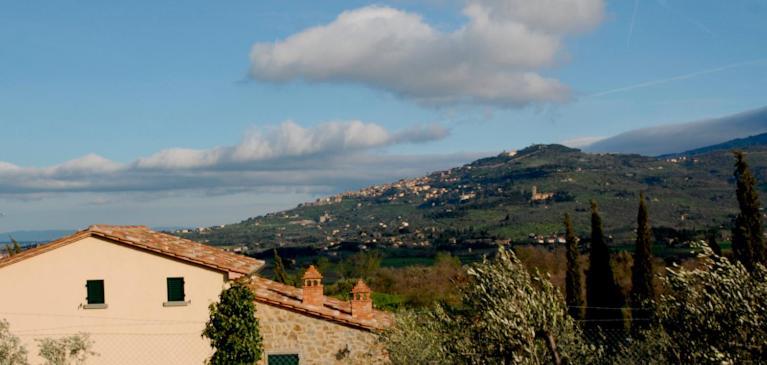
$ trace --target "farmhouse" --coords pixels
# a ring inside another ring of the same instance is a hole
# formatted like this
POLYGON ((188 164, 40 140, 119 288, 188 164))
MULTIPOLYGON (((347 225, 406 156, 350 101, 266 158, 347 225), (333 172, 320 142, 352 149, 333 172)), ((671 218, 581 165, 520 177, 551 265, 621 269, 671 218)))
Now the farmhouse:
POLYGON ((351 302, 327 297, 323 294, 322 275, 312 266, 305 272, 303 289, 286 286, 258 276, 256 272, 264 265, 262 261, 228 252, 139 226, 95 225, 72 235, 0 260, 0 318, 8 321, 14 334, 21 338, 29 353, 31 363, 40 363, 37 353, 37 339, 54 338, 82 332, 90 334, 95 355, 88 364, 202 364, 211 354, 209 343, 200 335, 208 317, 208 306, 216 300, 221 290, 232 280, 243 280, 253 290, 264 343, 263 365, 284 364, 382 363, 386 359, 377 343, 375 333, 389 324, 390 316, 373 308, 370 289, 360 280, 354 288, 351 302))

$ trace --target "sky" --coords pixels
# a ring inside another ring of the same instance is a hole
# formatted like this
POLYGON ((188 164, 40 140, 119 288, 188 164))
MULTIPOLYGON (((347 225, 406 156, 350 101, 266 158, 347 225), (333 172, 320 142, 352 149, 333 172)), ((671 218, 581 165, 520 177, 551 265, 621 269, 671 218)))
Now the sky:
POLYGON ((526 0, 265 1, 134 1, 121 3, 97 1, 0 1, 0 230, 74 229, 97 223, 196 226, 231 223, 342 191, 444 169, 505 150, 519 149, 534 143, 565 143, 576 146, 635 129, 723 116, 766 106, 763 85, 767 84, 767 0, 526 0))

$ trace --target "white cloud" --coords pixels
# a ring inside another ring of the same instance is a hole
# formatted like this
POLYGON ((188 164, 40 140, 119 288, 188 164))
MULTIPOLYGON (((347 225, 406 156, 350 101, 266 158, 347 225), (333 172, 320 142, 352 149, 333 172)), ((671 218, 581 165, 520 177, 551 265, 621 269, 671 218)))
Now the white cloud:
POLYGON ((226 154, 225 149, 219 148, 208 150, 198 150, 183 148, 170 148, 159 152, 148 157, 138 159, 135 163, 136 167, 143 168, 185 169, 212 166, 219 162, 222 156, 226 154))
POLYGON ((20 169, 21 168, 13 164, 6 162, 0 161, 0 172, 4 172, 13 171, 20 169))
POLYGON ((580 148, 589 146, 592 144, 607 138, 602 136, 583 136, 579 137, 575 137, 559 142, 563 145, 573 148, 580 148))
POLYGON ((236 191, 272 187, 340 187, 374 181, 378 182, 408 176, 414 172, 425 173, 432 169, 445 167, 445 161, 462 161, 464 155, 436 156, 378 156, 368 153, 378 148, 406 143, 421 143, 445 138, 449 132, 437 124, 414 127, 394 132, 390 132, 378 124, 359 121, 329 122, 310 128, 303 127, 289 120, 266 130, 251 130, 237 145, 200 149, 170 148, 129 163, 121 164, 93 154, 52 166, 40 168, 22 167, 0 161, 0 195, 29 194, 48 192, 108 192, 196 190, 236 191))
POLYGON ((759 108, 731 115, 684 123, 660 125, 628 131, 596 142, 588 146, 586 150, 590 152, 632 153, 652 156, 666 154, 677 153, 721 143, 737 138, 742 138, 767 132, 767 107, 759 108))
POLYGON ((500 21, 507 20, 514 20, 536 29, 559 34, 575 31, 586 31, 598 25, 603 18, 604 6, 603 1, 563 0, 474 0, 468 6, 480 6, 492 10, 492 16, 500 21))
POLYGON ((568 88, 557 80, 540 74, 542 70, 555 64, 561 51, 561 41, 564 36, 592 28, 602 20, 604 8, 603 0, 542 0, 534 1, 512 0, 471 0, 466 3, 463 12, 467 19, 466 24, 451 32, 443 32, 434 28, 418 15, 388 7, 370 6, 343 12, 331 23, 307 29, 278 42, 255 44, 251 51, 251 77, 260 80, 282 82, 297 79, 318 82, 355 82, 386 90, 421 103, 436 104, 463 102, 509 106, 519 106, 534 102, 556 102, 568 99, 568 88))
POLYGON ((324 154, 331 154, 382 147, 395 144, 425 142, 445 138, 449 131, 439 125, 418 126, 395 133, 391 133, 378 124, 355 121, 327 122, 312 128, 305 128, 292 121, 287 121, 266 131, 255 129, 246 134, 240 143, 234 146, 221 147, 205 150, 175 148, 164 150, 145 158, 138 159, 134 165, 139 168, 184 169, 236 164, 324 154))
POLYGON ((71 174, 97 172, 112 172, 121 168, 120 164, 107 159, 101 156, 94 154, 89 154, 82 157, 72 160, 63 163, 43 170, 49 174, 71 174))

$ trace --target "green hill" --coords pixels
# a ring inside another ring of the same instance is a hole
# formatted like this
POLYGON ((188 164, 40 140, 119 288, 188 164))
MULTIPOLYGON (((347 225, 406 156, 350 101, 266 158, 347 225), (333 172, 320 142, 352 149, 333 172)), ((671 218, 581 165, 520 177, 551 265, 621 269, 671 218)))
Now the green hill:
MULTIPOLYGON (((730 151, 718 150, 693 156, 660 158, 631 155, 586 153, 559 145, 535 145, 514 153, 504 153, 445 171, 436 172, 424 177, 371 187, 326 198, 285 211, 247 219, 239 223, 179 234, 189 238, 217 245, 245 245, 256 252, 275 247, 309 246, 322 250, 330 250, 345 245, 374 245, 380 247, 419 247, 441 245, 485 245, 495 242, 551 242, 562 234, 562 215, 569 211, 580 234, 587 234, 589 201, 595 198, 599 203, 606 229, 615 244, 632 243, 637 201, 640 191, 647 192, 652 226, 678 230, 697 230, 729 224, 737 209, 732 178, 733 160, 730 151), (539 200, 533 199, 532 193, 535 188, 541 195, 539 200)), ((767 181, 767 147, 757 145, 748 147, 748 158, 759 181, 767 181)))
POLYGON ((667 157, 676 156, 690 156, 704 154, 719 151, 738 149, 745 149, 767 145, 767 133, 764 133, 743 138, 734 139, 723 143, 691 150, 677 154, 668 155, 667 157))

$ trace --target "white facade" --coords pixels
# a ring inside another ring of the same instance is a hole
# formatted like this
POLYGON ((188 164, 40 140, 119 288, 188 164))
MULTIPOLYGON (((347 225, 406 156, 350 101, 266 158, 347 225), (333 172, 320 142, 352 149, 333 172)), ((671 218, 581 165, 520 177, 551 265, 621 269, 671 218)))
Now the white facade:
POLYGON ((99 354, 90 360, 88 364, 202 364, 211 352, 208 343, 200 336, 208 316, 208 306, 216 300, 227 279, 227 273, 97 237, 86 237, 71 243, 33 256, 0 268, 0 317, 9 321, 13 333, 21 338, 29 353, 31 364, 41 364, 35 339, 60 336, 82 332, 89 333, 95 343, 93 350, 99 354), (86 309, 87 285, 87 280, 104 280, 105 309, 86 309), (168 306, 167 278, 184 277, 185 304, 168 306))

